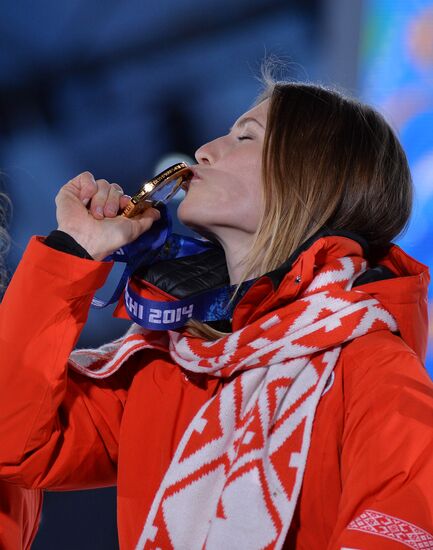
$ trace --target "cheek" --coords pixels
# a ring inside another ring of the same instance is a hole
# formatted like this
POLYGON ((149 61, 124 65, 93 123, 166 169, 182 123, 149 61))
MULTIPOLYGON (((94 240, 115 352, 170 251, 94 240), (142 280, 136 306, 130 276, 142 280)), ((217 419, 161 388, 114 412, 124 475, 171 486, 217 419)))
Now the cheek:
POLYGON ((254 231, 257 229, 258 225, 263 213, 263 203, 262 194, 260 189, 256 189, 254 192, 250 192, 244 199, 246 203, 245 206, 245 214, 248 218, 249 226, 249 231, 254 231))
POLYGON ((263 205, 260 176, 260 165, 248 163, 239 172, 239 165, 237 166, 238 172, 234 170, 225 170, 216 176, 214 180, 192 184, 185 198, 178 208, 178 217, 181 222, 187 225, 198 225, 209 228, 223 226, 241 229, 250 233, 256 230, 262 213, 263 205))
POLYGON ((191 195, 186 197, 179 207, 177 213, 178 218, 183 224, 205 228, 218 235, 218 228, 230 228, 252 233, 256 232, 263 210, 263 204, 261 199, 261 195, 251 191, 245 194, 235 193, 219 193, 212 197, 208 196, 191 195))
POLYGON ((247 215, 252 219, 250 221, 257 220, 261 217, 263 208, 263 196, 261 180, 261 172, 259 166, 255 166, 245 171, 245 173, 241 183, 236 190, 237 194, 236 201, 237 202, 240 216, 241 214, 247 215))

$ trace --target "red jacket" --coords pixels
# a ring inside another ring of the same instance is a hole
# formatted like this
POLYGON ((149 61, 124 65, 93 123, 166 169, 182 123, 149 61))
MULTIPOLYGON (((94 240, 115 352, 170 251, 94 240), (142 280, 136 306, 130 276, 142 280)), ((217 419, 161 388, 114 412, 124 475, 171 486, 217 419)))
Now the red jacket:
POLYGON ((38 490, 24 489, 6 482, 0 482, 0 546, 1 550, 29 550, 36 534, 42 505, 42 492, 38 490))
MULTIPOLYGON (((105 282, 111 264, 80 259, 52 249, 33 238, 1 305, 0 434, 0 477, 29 488, 72 489, 118 484, 118 534, 122 549, 134 548, 155 494, 181 436, 196 412, 220 387, 220 380, 204 375, 187 377, 166 353, 157 350, 137 352, 112 378, 95 381, 67 369, 68 357, 84 324, 93 293, 105 282)), ((308 550, 352 548, 370 549, 433 548, 433 385, 422 364, 426 349, 427 317, 426 289, 428 278, 427 269, 394 247, 384 262, 398 277, 357 287, 378 299, 398 320, 401 337, 381 330, 345 344, 334 372, 333 381, 318 405, 301 496, 285 547, 308 550)), ((303 252, 275 292, 266 276, 247 293, 234 312, 233 324, 236 329, 263 313, 278 301, 294 299, 300 285, 293 285, 295 273, 305 280, 317 254, 323 254, 323 241, 327 240, 329 256, 358 245, 347 239, 327 237, 303 252)))

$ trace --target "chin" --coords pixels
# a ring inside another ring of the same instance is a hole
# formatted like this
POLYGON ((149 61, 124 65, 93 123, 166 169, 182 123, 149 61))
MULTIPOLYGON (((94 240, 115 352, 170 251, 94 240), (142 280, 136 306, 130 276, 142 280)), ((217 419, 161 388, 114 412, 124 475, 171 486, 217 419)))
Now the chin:
POLYGON ((179 205, 177 212, 177 216, 180 222, 188 226, 193 225, 197 223, 202 223, 205 216, 205 210, 203 207, 199 207, 193 202, 189 201, 187 196, 179 205))
POLYGON ((180 222, 186 225, 189 225, 188 221, 190 217, 190 213, 189 211, 190 209, 186 203, 186 199, 184 199, 179 205, 177 211, 177 216, 180 222))
POLYGON ((205 211, 203 208, 196 208, 196 206, 189 204, 185 200, 180 203, 177 212, 178 219, 181 223, 200 235, 209 240, 214 241, 218 240, 213 233, 208 224, 208 220, 206 220, 205 211))

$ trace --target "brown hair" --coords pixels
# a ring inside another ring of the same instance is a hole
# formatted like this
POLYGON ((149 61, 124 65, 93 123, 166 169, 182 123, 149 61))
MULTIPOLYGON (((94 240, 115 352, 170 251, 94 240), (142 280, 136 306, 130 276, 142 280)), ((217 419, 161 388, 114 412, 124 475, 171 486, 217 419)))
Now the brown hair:
MULTIPOLYGON (((350 231, 364 237, 370 246, 370 261, 375 262, 383 255, 392 240, 405 229, 410 215, 412 203, 412 182, 406 156, 394 132, 381 115, 372 108, 331 89, 316 85, 301 83, 275 82, 267 79, 267 87, 255 104, 269 98, 268 116, 264 142, 262 170, 264 213, 257 229, 252 249, 246 254, 243 280, 254 275, 260 275, 279 267, 304 242, 321 229, 350 231)), ((222 334, 200 325, 204 328, 193 332, 214 339, 222 334)))
POLYGON ((264 215, 258 228, 254 244, 247 256, 246 277, 253 271, 264 273, 277 267, 304 242, 322 228, 351 231, 366 239, 370 246, 372 261, 376 261, 385 251, 391 241, 406 228, 412 207, 412 182, 406 156, 394 132, 382 116, 371 107, 344 96, 334 90, 315 85, 283 82, 270 84, 259 100, 270 99, 263 155, 263 181, 264 215), (262 250, 261 265, 257 266, 257 256, 262 250))

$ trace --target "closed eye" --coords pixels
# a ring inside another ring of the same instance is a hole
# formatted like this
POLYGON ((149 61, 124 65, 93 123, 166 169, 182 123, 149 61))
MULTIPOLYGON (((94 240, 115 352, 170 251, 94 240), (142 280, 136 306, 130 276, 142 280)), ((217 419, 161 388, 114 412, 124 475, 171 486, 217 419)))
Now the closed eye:
POLYGON ((239 141, 246 140, 250 140, 253 138, 249 136, 238 136, 237 139, 239 141))

